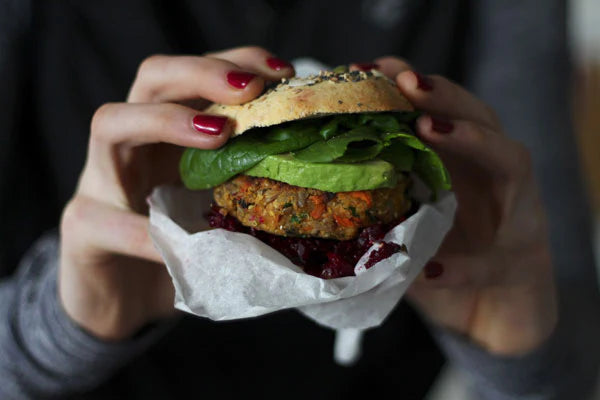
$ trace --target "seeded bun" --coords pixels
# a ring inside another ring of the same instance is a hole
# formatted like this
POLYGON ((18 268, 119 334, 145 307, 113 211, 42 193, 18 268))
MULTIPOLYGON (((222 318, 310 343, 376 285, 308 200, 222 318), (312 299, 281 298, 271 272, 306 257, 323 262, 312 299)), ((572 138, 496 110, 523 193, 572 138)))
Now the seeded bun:
POLYGON ((392 111, 414 111, 413 107, 401 93, 394 82, 376 70, 367 72, 357 71, 338 73, 323 71, 318 75, 301 78, 286 79, 254 100, 242 105, 229 105, 213 104, 206 109, 206 113, 225 115, 235 121, 234 136, 239 135, 252 128, 270 126, 290 121, 312 117, 345 113, 379 112, 392 111))

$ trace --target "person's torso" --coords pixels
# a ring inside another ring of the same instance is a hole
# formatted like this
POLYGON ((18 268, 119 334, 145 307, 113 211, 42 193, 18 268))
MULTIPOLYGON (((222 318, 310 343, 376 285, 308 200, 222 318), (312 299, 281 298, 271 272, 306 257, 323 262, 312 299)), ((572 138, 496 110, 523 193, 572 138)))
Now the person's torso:
MULTIPOLYGON (((460 0, 443 2, 411 0, 331 1, 308 0, 298 1, 137 1, 85 2, 65 1, 38 2, 33 13, 31 113, 36 119, 24 121, 36 139, 22 142, 23 151, 30 147, 36 158, 36 167, 23 171, 24 178, 41 182, 36 187, 17 188, 14 218, 32 208, 44 210, 30 219, 33 227, 22 234, 15 246, 14 260, 34 237, 28 237, 58 223, 59 212, 72 194, 85 160, 90 121, 95 109, 105 102, 124 101, 140 61, 153 54, 202 54, 208 51, 246 45, 261 45, 283 59, 311 57, 330 65, 370 61, 381 55, 398 55, 423 71, 456 75, 460 68, 451 58, 462 33, 460 0)), ((401 305, 382 326, 367 333, 361 359, 355 367, 346 368, 335 365, 332 357, 334 334, 306 319, 293 310, 253 320, 217 324, 194 318, 187 318, 147 353, 134 362, 95 393, 98 398, 139 398, 232 397, 243 396, 299 398, 309 396, 314 398, 371 397, 393 393, 405 399, 419 399, 430 385, 443 360, 417 316, 406 305, 401 305)))

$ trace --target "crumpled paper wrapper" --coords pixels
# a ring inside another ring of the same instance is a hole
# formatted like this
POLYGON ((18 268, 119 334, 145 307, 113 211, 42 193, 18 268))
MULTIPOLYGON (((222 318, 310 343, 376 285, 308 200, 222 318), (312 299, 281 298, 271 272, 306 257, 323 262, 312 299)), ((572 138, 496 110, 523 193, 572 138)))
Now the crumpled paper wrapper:
POLYGON ((399 252, 367 269, 363 266, 370 253, 377 248, 377 243, 361 258, 355 268, 356 277, 347 277, 325 280, 306 274, 283 255, 250 235, 218 229, 210 229, 203 215, 209 210, 213 191, 191 191, 181 187, 164 186, 155 189, 149 200, 150 208, 150 234, 165 262, 175 287, 175 308, 217 321, 253 317, 284 309, 295 308, 319 324, 339 331, 334 356, 340 363, 347 364, 355 360, 360 351, 359 343, 362 330, 380 325, 395 306, 428 260, 434 255, 451 226, 456 206, 455 197, 447 192, 434 204, 422 204, 416 213, 390 231, 383 240, 407 246, 407 253, 399 252))

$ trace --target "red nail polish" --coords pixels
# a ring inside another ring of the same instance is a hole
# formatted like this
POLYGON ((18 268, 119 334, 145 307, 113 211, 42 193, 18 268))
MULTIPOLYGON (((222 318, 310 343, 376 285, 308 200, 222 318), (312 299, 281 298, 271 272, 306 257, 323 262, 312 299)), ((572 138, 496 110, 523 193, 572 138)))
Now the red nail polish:
POLYGON ((197 131, 208 135, 215 136, 219 135, 222 131, 227 121, 227 117, 208 115, 196 115, 193 119, 193 126, 197 131))
POLYGON ((374 63, 354 63, 353 65, 357 67, 359 70, 364 71, 369 71, 373 69, 379 69, 380 67, 378 64, 374 63))
POLYGON ((283 69, 289 68, 293 68, 292 64, 276 57, 270 57, 266 59, 266 61, 267 65, 272 69, 276 71, 279 71, 283 69))
POLYGON ((433 279, 437 278, 443 274, 444 270, 444 268, 442 264, 438 262, 434 261, 429 261, 424 268, 424 273, 426 278, 429 279, 433 279))
POLYGON ((227 80, 230 85, 238 89, 244 89, 249 83, 256 75, 252 73, 240 71, 232 71, 227 74, 227 80))
POLYGON ((415 71, 415 75, 417 79, 417 84, 418 88, 425 91, 429 91, 433 90, 433 83, 432 79, 415 71))
POLYGON ((451 133, 454 128, 453 124, 449 121, 438 117, 431 117, 432 123, 432 130, 433 130, 439 133, 446 134, 451 133))

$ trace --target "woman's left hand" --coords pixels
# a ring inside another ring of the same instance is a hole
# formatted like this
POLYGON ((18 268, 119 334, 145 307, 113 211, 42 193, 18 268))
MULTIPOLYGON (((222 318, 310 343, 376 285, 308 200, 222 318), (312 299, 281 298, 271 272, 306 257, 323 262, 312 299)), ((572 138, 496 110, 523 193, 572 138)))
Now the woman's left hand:
POLYGON ((557 297, 553 277, 546 220, 534 177, 529 153, 522 144, 515 142, 503 134, 499 121, 492 110, 468 91, 440 76, 425 76, 411 71, 407 65, 396 58, 387 57, 376 60, 382 71, 395 79, 400 89, 416 108, 426 114, 417 120, 417 135, 439 154, 450 173, 458 207, 453 226, 435 257, 431 260, 409 290, 408 297, 433 322, 465 335, 492 353, 506 355, 522 355, 538 347, 550 336, 557 322, 557 297))

